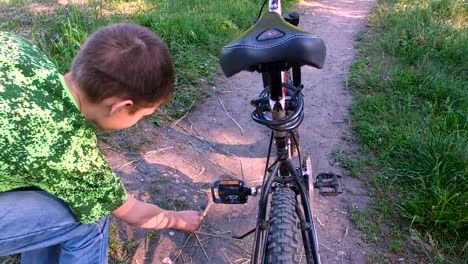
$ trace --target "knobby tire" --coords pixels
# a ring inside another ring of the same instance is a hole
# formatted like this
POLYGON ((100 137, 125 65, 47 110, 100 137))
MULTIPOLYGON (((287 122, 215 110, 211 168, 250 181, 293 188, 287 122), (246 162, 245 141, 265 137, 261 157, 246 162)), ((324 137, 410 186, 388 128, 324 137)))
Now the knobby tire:
POLYGON ((298 218, 296 214, 295 207, 296 202, 295 193, 290 189, 286 187, 279 187, 272 193, 272 198, 270 214, 270 223, 266 249, 266 263, 277 264, 295 264, 299 263, 300 256, 299 255, 301 247, 300 240, 300 233, 298 227, 298 218))

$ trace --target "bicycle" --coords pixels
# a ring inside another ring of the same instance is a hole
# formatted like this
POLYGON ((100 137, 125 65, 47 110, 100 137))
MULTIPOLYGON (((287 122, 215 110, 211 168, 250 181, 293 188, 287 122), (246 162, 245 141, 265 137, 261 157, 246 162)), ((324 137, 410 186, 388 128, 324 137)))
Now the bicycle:
POLYGON ((211 189, 214 203, 239 204, 246 203, 249 196, 260 195, 259 207, 256 227, 245 234, 236 238, 241 239, 255 232, 255 241, 251 260, 252 264, 265 263, 300 263, 297 254, 300 246, 298 237, 300 232, 307 263, 320 263, 317 238, 311 210, 309 195, 315 187, 319 190, 319 194, 326 196, 335 196, 342 192, 341 176, 333 173, 318 173, 312 187, 309 180, 312 175, 310 157, 302 160, 297 129, 304 119, 304 100, 302 91, 304 87, 301 83, 301 67, 307 65, 321 69, 325 60, 326 50, 324 42, 319 38, 299 28, 299 14, 295 12, 283 15, 280 0, 268 0, 269 11, 260 16, 267 1, 265 0, 256 21, 241 37, 224 47, 220 59, 220 64, 225 76, 230 77, 242 71, 256 71, 262 73, 263 90, 257 98, 250 102, 255 108, 251 115, 255 122, 272 129, 262 185, 257 187, 246 187, 241 180, 223 180, 214 182, 211 189), (270 166, 270 161, 273 141, 276 147, 276 158, 270 166), (297 153, 297 161, 293 154, 294 147, 297 153), (299 164, 294 167, 293 162, 299 164))

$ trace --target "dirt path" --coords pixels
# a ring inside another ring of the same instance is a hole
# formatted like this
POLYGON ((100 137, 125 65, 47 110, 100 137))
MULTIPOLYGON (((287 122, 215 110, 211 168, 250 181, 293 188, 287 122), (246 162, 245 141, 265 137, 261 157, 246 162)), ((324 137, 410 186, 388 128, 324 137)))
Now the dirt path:
MULTIPOLYGON (((207 201, 206 195, 200 190, 209 188, 210 183, 229 174, 253 185, 259 184, 262 176, 269 137, 268 130, 253 122, 250 117, 251 108, 249 103, 261 90, 260 75, 253 73, 241 73, 230 79, 220 78, 212 89, 213 95, 206 103, 172 127, 152 128, 150 124, 139 124, 139 134, 129 138, 142 147, 145 154, 124 154, 110 143, 103 145, 111 164, 123 178, 128 190, 139 190, 132 193, 142 198, 173 208, 203 208, 207 201)), ((333 151, 341 150, 352 151, 353 147, 348 139, 352 136, 348 119, 348 109, 352 101, 347 86, 348 69, 355 53, 353 37, 357 32, 364 29, 367 15, 375 1, 322 0, 300 2, 301 27, 322 37, 327 45, 327 61, 323 71, 305 67, 303 74, 305 101, 305 119, 300 129, 302 152, 311 155, 315 172, 336 172, 344 174, 341 168, 332 164, 331 157, 333 151)), ((169 263, 168 258, 178 263, 248 263, 252 240, 252 236, 240 241, 224 238, 233 234, 242 234, 255 226, 257 199, 251 199, 248 204, 239 206, 215 205, 210 209, 200 233, 190 236, 180 232, 161 231, 156 234, 126 227, 125 237, 143 239, 137 245, 136 253, 131 258, 133 263, 169 263)), ((322 198, 315 194, 313 203, 323 263, 365 263, 368 255, 373 252, 372 247, 364 242, 362 233, 355 229, 349 218, 351 207, 364 208, 369 198, 360 181, 346 176, 344 180, 346 193, 337 198, 322 198)))

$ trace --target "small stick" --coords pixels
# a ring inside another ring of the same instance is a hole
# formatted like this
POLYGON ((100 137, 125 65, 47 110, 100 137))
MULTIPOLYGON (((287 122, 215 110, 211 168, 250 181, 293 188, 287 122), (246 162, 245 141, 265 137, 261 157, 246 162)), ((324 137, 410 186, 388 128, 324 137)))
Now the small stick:
POLYGON ((184 127, 179 124, 177 126, 179 127, 187 133, 189 134, 187 135, 193 137, 206 145, 211 149, 216 148, 216 150, 222 153, 231 158, 231 157, 235 156, 235 155, 223 149, 221 149, 217 147, 213 144, 209 142, 209 140, 200 136, 196 135, 189 131, 184 127))
POLYGON ((304 248, 302 248, 300 257, 299 264, 302 264, 302 260, 304 251, 304 248))
POLYGON ((325 229, 325 231, 329 236, 333 238, 344 248, 349 251, 352 255, 356 255, 351 249, 346 246, 334 236, 329 232, 325 229))
POLYGON ((318 217, 318 214, 316 217, 318 223, 323 227, 325 226, 320 220, 318 217))
POLYGON ((191 233, 187 238, 182 247, 178 253, 178 254, 174 260, 173 262, 175 263, 175 262, 181 254, 183 250, 185 247, 185 246, 189 240, 192 235, 191 233))
MULTIPOLYGON (((341 250, 343 250, 344 246, 345 240, 348 234, 348 227, 350 226, 346 226, 345 232, 343 237, 342 242, 343 244, 341 246, 341 250)), ((343 264, 343 254, 342 257, 341 261, 343 264)))
POLYGON ((197 148, 191 141, 187 141, 193 146, 194 149, 198 152, 206 159, 214 165, 222 172, 226 174, 228 176, 232 178, 230 179, 236 179, 232 174, 228 172, 218 164, 212 161, 208 158, 206 157, 204 153, 197 148))
POLYGON ((206 252, 197 234, 195 232, 194 234, 200 245, 202 249, 202 250, 206 257, 208 261, 208 263, 212 264, 211 263, 211 261, 206 252))
POLYGON ((215 235, 217 234, 213 234, 200 231, 196 231, 197 234, 205 235, 214 237, 223 239, 227 239, 238 240, 238 239, 230 237, 215 235))
POLYGON ((155 154, 156 153, 162 152, 169 149, 173 149, 175 147, 171 146, 173 147, 169 147, 157 150, 149 151, 146 153, 145 154, 143 158, 139 158, 132 161, 126 163, 114 169, 118 170, 123 168, 136 162, 138 162, 144 159, 145 158, 149 157, 155 154))
POLYGON ((227 115, 239 128, 242 132, 242 135, 246 134, 245 133, 244 129, 240 126, 238 122, 229 114, 224 105, 219 96, 218 95, 218 99, 227 115))
POLYGON ((325 244, 320 243, 320 247, 321 246, 330 251, 335 253, 335 251, 331 249, 324 245, 325 244))
POLYGON ((174 122, 171 126, 173 128, 182 120, 189 114, 192 107, 195 101, 194 99, 189 107, 187 112, 179 119, 174 122))
POLYGON ((206 216, 208 212, 212 205, 212 201, 210 195, 210 194, 207 190, 206 194, 208 199, 208 204, 204 210, 201 215, 201 219, 203 220, 206 216))
POLYGON ((205 172, 205 169, 206 171, 205 167, 202 167, 202 168, 199 174, 197 175, 200 176, 205 172))
POLYGON ((119 170, 129 165, 134 163, 135 162, 139 161, 142 159, 138 159, 131 161, 122 165, 113 169, 118 170, 119 170))
POLYGON ((228 262, 229 264, 233 264, 232 263, 229 259, 226 253, 224 248, 222 248, 221 251, 228 262))
POLYGON ((173 146, 169 147, 168 147, 156 150, 150 151, 149 151, 146 153, 145 153, 144 157, 149 157, 156 153, 162 152, 167 150, 172 149, 175 147, 173 146))

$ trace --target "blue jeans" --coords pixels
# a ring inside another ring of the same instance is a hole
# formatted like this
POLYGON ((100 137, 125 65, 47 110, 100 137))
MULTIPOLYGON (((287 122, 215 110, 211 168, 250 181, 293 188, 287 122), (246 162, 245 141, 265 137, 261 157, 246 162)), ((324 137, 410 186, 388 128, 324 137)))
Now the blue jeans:
POLYGON ((21 253, 21 263, 44 264, 60 263, 69 264, 100 264, 108 262, 108 216, 93 224, 83 224, 77 221, 67 205, 61 200, 43 191, 13 191, 0 193, 0 256, 4 256, 21 253))

